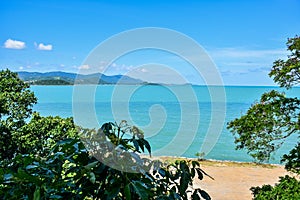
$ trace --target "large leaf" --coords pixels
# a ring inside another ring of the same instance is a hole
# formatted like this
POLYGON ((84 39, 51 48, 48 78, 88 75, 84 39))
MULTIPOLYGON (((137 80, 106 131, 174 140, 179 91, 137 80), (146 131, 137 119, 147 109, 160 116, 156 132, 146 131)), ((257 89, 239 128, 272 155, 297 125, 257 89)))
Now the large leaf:
POLYGON ((132 185, 134 189, 134 190, 142 200, 148 200, 148 192, 147 190, 140 181, 134 181, 133 180, 132 185))
POLYGON ((131 200, 131 194, 130 187, 130 183, 128 184, 124 187, 124 191, 126 199, 127 200, 131 200))
POLYGON ((203 190, 200 190, 199 192, 204 199, 207 200, 211 200, 211 198, 208 193, 203 190))

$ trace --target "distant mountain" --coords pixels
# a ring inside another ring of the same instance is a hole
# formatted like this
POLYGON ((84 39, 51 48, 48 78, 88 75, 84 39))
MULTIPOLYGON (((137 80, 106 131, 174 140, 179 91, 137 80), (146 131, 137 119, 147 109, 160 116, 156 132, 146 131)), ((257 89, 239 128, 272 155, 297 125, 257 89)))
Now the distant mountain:
POLYGON ((19 71, 21 72, 17 72, 20 78, 24 81, 29 83, 33 85, 62 85, 85 84, 125 84, 130 85, 143 84, 147 84, 147 83, 139 79, 135 79, 128 76, 118 75, 108 76, 100 73, 88 74, 86 75, 73 73, 61 72, 59 71, 42 73, 38 72, 31 72, 19 71))

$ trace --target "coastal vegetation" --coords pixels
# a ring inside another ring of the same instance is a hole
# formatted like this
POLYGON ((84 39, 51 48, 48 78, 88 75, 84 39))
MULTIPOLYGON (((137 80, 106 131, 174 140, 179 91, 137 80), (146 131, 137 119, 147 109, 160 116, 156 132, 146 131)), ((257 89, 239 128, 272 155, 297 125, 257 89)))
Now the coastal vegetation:
POLYGON ((32 109, 37 100, 33 92, 29 90, 29 85, 21 80, 16 73, 4 69, 0 73, 0 183, 0 199, 31 199, 35 200, 44 199, 150 199, 211 199, 208 193, 200 188, 193 188, 193 178, 202 180, 206 173, 201 169, 198 161, 192 160, 177 160, 167 163, 142 157, 140 153, 147 151, 151 156, 151 147, 149 143, 144 137, 144 133, 137 127, 128 125, 126 121, 119 123, 104 123, 100 129, 85 129, 75 125, 72 118, 64 118, 51 116, 43 117, 32 109))
MULTIPOLYGON (((266 185, 259 187, 251 187, 255 199, 300 199, 300 184, 299 180, 300 168, 300 144, 299 140, 300 128, 300 99, 296 97, 286 97, 284 93, 273 90, 262 95, 260 100, 252 105, 249 109, 246 114, 230 122, 228 127, 235 137, 236 149, 246 149, 253 158, 260 162, 268 161, 276 150, 281 147, 287 137, 293 137, 297 138, 297 143, 293 149, 287 154, 283 155, 281 162, 285 164, 285 168, 297 177, 286 176, 280 178, 279 183, 274 186, 266 185)), ((288 89, 300 85, 300 37, 296 36, 287 40, 287 50, 291 53, 286 60, 279 59, 274 62, 272 69, 269 75, 279 86, 288 89)))
POLYGON ((138 79, 135 79, 125 75, 116 75, 108 76, 104 74, 99 73, 87 74, 80 74, 64 72, 57 71, 55 72, 47 72, 43 73, 37 72, 26 72, 22 71, 24 72, 18 72, 18 75, 20 79, 31 85, 63 85, 86 84, 86 85, 93 84, 121 84, 128 85, 145 84, 147 83, 143 81, 138 79))

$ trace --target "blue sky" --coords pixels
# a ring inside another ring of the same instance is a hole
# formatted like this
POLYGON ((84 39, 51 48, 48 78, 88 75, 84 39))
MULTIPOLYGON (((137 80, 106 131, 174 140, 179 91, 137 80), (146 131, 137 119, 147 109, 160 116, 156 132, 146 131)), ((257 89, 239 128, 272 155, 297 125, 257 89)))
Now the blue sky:
MULTIPOLYGON (((0 69, 8 68, 14 71, 36 71, 40 72, 55 71, 77 72, 89 67, 84 65, 84 60, 97 45, 113 35, 131 29, 147 27, 158 27, 171 29, 182 33, 190 37, 200 44, 208 53, 216 65, 225 85, 273 85, 272 81, 267 75, 275 59, 286 57, 286 39, 300 33, 300 0, 263 0, 241 1, 236 0, 168 1, 110 1, 82 0, 62 1, 58 0, 46 1, 23 1, 8 0, 0 2, 0 23, 1 27, 0 36, 0 69)), ((190 66, 185 62, 165 52, 147 50, 142 52, 138 52, 123 56, 112 64, 106 74, 125 74, 138 68, 140 73, 147 73, 147 79, 163 82, 176 82, 175 79, 162 72, 160 78, 153 73, 149 73, 151 66, 144 70, 140 66, 149 63, 158 63, 175 69, 178 73, 190 78, 189 82, 202 84, 201 78, 193 76, 194 70, 187 70, 190 66)))

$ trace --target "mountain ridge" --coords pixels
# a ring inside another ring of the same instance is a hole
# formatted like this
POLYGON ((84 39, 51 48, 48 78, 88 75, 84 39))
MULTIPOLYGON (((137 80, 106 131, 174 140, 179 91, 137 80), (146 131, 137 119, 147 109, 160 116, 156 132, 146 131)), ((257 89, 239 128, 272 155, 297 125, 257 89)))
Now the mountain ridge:
POLYGON ((28 83, 34 85, 63 85, 86 84, 125 84, 130 85, 143 84, 147 84, 147 82, 124 75, 113 75, 109 76, 101 73, 85 74, 79 74, 75 73, 58 71, 46 72, 35 72, 19 71, 18 74, 19 78, 28 83))

